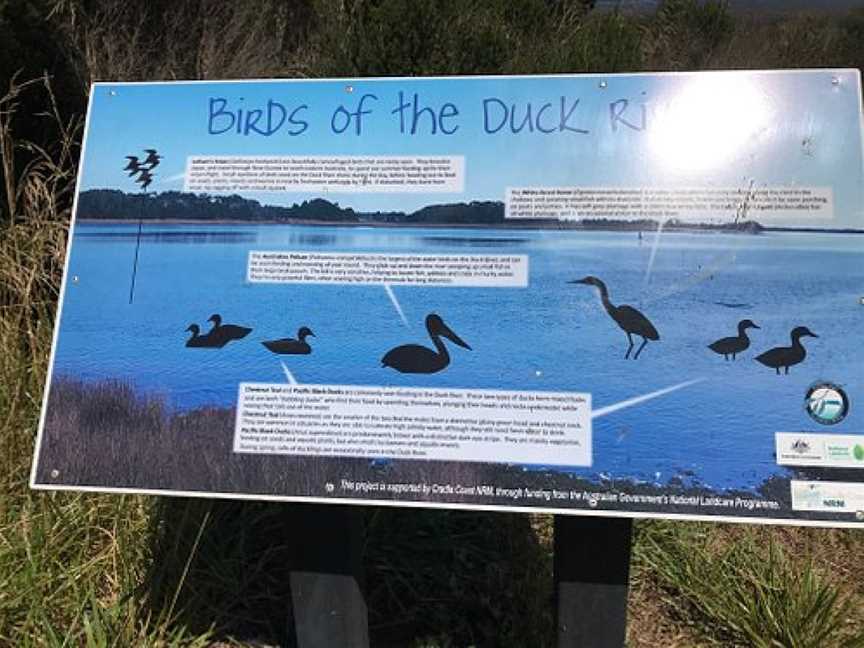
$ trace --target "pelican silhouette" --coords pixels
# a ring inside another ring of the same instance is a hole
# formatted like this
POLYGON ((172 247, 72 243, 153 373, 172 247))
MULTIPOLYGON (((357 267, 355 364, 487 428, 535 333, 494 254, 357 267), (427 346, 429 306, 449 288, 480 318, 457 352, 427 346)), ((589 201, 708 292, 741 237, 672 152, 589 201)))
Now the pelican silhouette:
POLYGON ((196 324, 190 324, 185 331, 193 333, 192 335, 186 342, 185 346, 191 348, 220 348, 225 345, 225 341, 219 341, 209 334, 204 335, 200 335, 200 327, 196 324))
POLYGON ((148 155, 145 159, 142 164, 144 165, 148 165, 149 169, 151 170, 159 165, 162 156, 158 155, 157 151, 154 149, 143 149, 148 155))
POLYGON ((298 330, 297 339, 287 338, 261 342, 265 347, 272 352, 278 354, 310 354, 312 350, 306 339, 309 336, 316 336, 308 327, 304 326, 298 330))
POLYGON ((757 329, 761 328, 749 319, 743 319, 738 324, 738 335, 736 336, 722 338, 708 345, 708 348, 716 353, 724 356, 724 360, 728 360, 731 354, 733 362, 736 358, 736 354, 746 350, 750 345, 750 341, 746 333, 747 328, 753 328, 757 329))
POLYGON ((638 310, 628 305, 615 306, 610 301, 605 283, 595 276, 587 276, 581 279, 567 282, 573 284, 581 284, 595 286, 599 291, 603 306, 609 315, 627 335, 630 344, 624 358, 628 359, 634 346, 632 335, 642 336, 642 343, 632 359, 637 359, 649 340, 656 341, 660 339, 659 334, 651 322, 638 310))
POLYGON ((223 325, 220 314, 213 314, 207 321, 212 322, 213 326, 207 335, 213 339, 216 344, 221 347, 231 341, 241 339, 245 337, 253 330, 250 328, 229 324, 223 325))
POLYGON ((435 350, 420 345, 412 344, 404 345, 393 348, 384 355, 381 361, 383 367, 390 367, 402 373, 422 374, 435 373, 444 369, 450 364, 450 357, 446 347, 440 337, 445 337, 461 347, 471 350, 471 347, 458 336, 447 326, 439 315, 432 313, 426 317, 425 324, 428 333, 435 347, 435 350))
POLYGON ((755 360, 768 367, 774 368, 777 375, 780 375, 780 367, 784 368, 784 373, 789 374, 789 367, 803 362, 806 356, 806 351, 800 341, 802 337, 811 337, 818 338, 819 336, 812 332, 805 326, 798 326, 791 331, 790 335, 792 344, 788 347, 775 347, 757 356, 755 360))

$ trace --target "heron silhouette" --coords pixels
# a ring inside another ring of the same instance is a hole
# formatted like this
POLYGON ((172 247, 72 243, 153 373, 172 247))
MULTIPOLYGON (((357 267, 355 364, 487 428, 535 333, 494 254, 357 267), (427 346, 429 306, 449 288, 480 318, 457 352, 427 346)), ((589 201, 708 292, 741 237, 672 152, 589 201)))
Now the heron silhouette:
POLYGON ((641 312, 629 305, 623 305, 617 306, 611 303, 605 283, 597 277, 587 276, 581 279, 567 282, 573 284, 580 284, 593 286, 598 289, 603 306, 608 314, 627 335, 629 346, 624 358, 628 360, 634 346, 633 335, 641 337, 642 342, 632 359, 637 359, 649 340, 656 341, 660 339, 659 334, 654 326, 641 312))
POLYGON ((423 374, 436 373, 446 368, 450 362, 450 357, 447 349, 441 337, 445 337, 463 348, 470 350, 472 348, 447 326, 439 315, 432 313, 426 317, 425 324, 428 333, 435 347, 435 350, 416 344, 403 345, 393 348, 384 355, 381 361, 383 367, 390 367, 401 373, 423 374))
POLYGON ((233 340, 238 340, 247 336, 253 329, 231 324, 222 324, 222 317, 218 314, 213 314, 207 321, 212 322, 213 326, 207 335, 222 346, 233 340))
POLYGON ((278 354, 290 354, 294 355, 305 354, 310 354, 312 350, 308 342, 306 342, 306 338, 310 336, 315 337, 315 335, 310 328, 303 326, 298 330, 297 339, 287 338, 261 342, 265 347, 272 352, 278 354))
POLYGON ((753 328, 757 329, 761 328, 749 319, 743 319, 738 324, 738 335, 729 337, 722 338, 708 345, 708 348, 716 353, 724 356, 724 360, 728 360, 731 354, 733 362, 736 358, 736 354, 746 350, 750 345, 750 341, 746 333, 747 328, 753 328))
POLYGON ((803 362, 806 356, 806 350, 799 340, 803 337, 812 337, 816 338, 820 337, 804 326, 798 326, 793 329, 790 334, 792 344, 788 347, 775 347, 757 356, 755 360, 768 367, 774 368, 777 375, 780 375, 780 368, 784 368, 784 373, 789 374, 789 367, 803 362))

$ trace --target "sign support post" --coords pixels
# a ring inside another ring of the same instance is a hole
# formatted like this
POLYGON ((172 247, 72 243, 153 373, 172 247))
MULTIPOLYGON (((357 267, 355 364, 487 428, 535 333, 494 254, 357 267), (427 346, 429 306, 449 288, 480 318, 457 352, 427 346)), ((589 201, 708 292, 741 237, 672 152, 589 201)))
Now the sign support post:
MULTIPOLYGON (((320 646, 369 647, 368 613, 363 594, 364 586, 362 552, 364 526, 360 507, 304 504, 290 507, 286 522, 293 558, 291 573, 291 601, 293 637, 298 648, 316 648, 320 646)), ((596 648, 621 648, 625 643, 632 522, 629 518, 612 518, 554 515, 554 582, 557 647, 568 648, 589 645, 596 648)))
POLYGON ((598 648, 621 648, 625 642, 629 571, 632 529, 632 520, 628 518, 612 518, 554 515, 554 578, 556 613, 557 643, 559 648, 583 646, 598 648))
POLYGON ((328 646, 339 646, 343 648, 369 648, 367 609, 362 590, 363 586, 362 540, 363 536, 363 509, 359 507, 321 504, 304 504, 289 506, 286 524, 293 560, 290 577, 292 623, 296 645, 300 648, 314 648, 328 646))

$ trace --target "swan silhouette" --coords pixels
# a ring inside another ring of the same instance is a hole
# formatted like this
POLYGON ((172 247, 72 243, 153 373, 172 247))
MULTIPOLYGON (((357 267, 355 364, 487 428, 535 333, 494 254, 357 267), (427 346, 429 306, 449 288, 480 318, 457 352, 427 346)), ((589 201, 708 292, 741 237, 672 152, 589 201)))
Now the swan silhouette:
POLYGON ((186 331, 192 333, 192 335, 186 342, 185 346, 191 348, 221 348, 225 343, 215 339, 210 334, 200 335, 200 327, 196 324, 190 324, 186 331))
POLYGON ((708 348, 716 353, 724 356, 724 360, 728 360, 731 354, 733 362, 736 358, 736 354, 746 350, 750 345, 750 341, 746 333, 747 328, 753 328, 757 329, 761 328, 749 319, 743 319, 738 324, 738 335, 736 336, 722 338, 708 345, 708 348))
POLYGON ((798 326, 792 330, 790 335, 792 344, 788 347, 775 347, 757 356, 755 360, 768 367, 774 368, 777 375, 780 375, 780 367, 784 368, 784 373, 789 374, 789 367, 803 362, 806 356, 806 351, 800 341, 801 337, 811 337, 818 338, 819 336, 812 332, 805 326, 798 326))
POLYGON ((393 348, 384 355, 381 361, 383 367, 390 367, 402 373, 422 374, 435 373, 444 369, 450 364, 450 357, 446 347, 440 337, 445 337, 461 347, 471 350, 470 346, 457 335, 447 326, 439 315, 432 313, 426 317, 425 324, 428 333, 435 347, 435 350, 420 345, 412 344, 404 345, 393 348))
POLYGON ((241 339, 247 336, 253 330, 250 328, 229 324, 222 325, 222 320, 220 314, 213 314, 207 321, 212 322, 213 326, 206 336, 213 338, 216 346, 225 346, 228 342, 241 339))
POLYGON ((304 326, 298 330, 297 339, 287 338, 261 342, 265 347, 272 352, 278 354, 310 354, 312 350, 306 339, 309 336, 316 336, 308 327, 304 326))
POLYGON ((587 276, 581 279, 567 282, 571 284, 581 284, 595 286, 599 291, 602 303, 607 313, 627 335, 629 343, 628 349, 625 355, 625 360, 630 357, 634 344, 632 336, 636 335, 642 338, 642 342, 632 359, 637 359, 649 340, 656 341, 660 339, 659 334, 654 326, 641 312, 629 305, 616 306, 610 302, 607 288, 604 282, 595 276, 587 276))

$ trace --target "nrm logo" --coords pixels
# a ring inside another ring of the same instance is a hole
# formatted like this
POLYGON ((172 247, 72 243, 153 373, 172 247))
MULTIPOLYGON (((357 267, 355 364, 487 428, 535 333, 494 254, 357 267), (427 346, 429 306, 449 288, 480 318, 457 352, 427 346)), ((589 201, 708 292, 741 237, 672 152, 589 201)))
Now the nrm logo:
POLYGON ((838 498, 823 498, 822 502, 823 506, 830 508, 843 508, 845 505, 845 500, 838 498))

